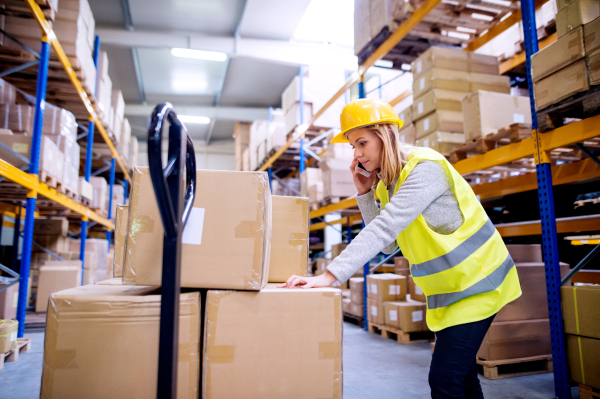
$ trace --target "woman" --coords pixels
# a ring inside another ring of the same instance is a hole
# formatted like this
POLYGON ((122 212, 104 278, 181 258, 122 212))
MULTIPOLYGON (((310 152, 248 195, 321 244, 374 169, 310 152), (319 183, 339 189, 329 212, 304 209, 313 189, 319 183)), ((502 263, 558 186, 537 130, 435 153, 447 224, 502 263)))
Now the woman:
POLYGON ((345 250, 328 267, 325 274, 315 277, 291 276, 282 287, 292 288, 296 286, 307 288, 331 286, 336 281, 343 283, 379 252, 391 253, 399 247, 410 263, 413 280, 423 291, 427 298, 426 320, 429 328, 436 333, 436 344, 432 359, 429 376, 432 398, 484 398, 477 375, 476 354, 495 315, 501 308, 522 295, 515 266, 501 238, 468 184, 447 161, 443 156, 431 149, 406 146, 399 141, 398 130, 403 124, 390 105, 379 99, 360 99, 345 105, 341 115, 342 132, 333 139, 331 143, 350 143, 354 149, 354 159, 350 167, 358 193, 356 198, 362 215, 367 225, 345 250), (363 176, 357 168, 359 162, 370 173, 369 177, 363 176), (375 203, 375 191, 380 199, 382 210, 375 203))

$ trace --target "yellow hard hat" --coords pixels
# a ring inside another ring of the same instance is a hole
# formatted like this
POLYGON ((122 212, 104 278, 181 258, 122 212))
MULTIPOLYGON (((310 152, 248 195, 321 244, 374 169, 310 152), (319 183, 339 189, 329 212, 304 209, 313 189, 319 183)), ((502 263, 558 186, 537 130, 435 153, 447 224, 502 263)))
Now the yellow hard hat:
POLYGON ((380 99, 358 99, 345 105, 341 113, 340 119, 342 131, 331 140, 331 143, 349 143, 346 134, 355 129, 360 128, 379 123, 393 123, 397 124, 399 129, 403 126, 403 122, 397 115, 390 104, 380 99))

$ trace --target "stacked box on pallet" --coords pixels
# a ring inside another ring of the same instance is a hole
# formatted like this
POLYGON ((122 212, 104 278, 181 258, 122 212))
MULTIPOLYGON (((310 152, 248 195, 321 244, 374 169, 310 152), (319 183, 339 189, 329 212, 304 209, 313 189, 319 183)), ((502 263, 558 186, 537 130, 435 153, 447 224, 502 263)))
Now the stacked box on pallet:
POLYGON ((314 275, 317 276, 321 275, 325 273, 327 268, 331 262, 331 259, 321 258, 317 258, 315 264, 315 268, 314 275))
POLYGON ((247 169, 244 168, 243 155, 245 151, 249 148, 250 142, 250 129, 251 123, 245 122, 236 122, 234 129, 235 150, 236 170, 241 171, 249 170, 249 164, 247 169))
POLYGON ((122 126, 124 122, 124 115, 125 105, 123 97, 121 90, 112 90, 111 102, 114 112, 114 118, 112 122, 112 131, 115 142, 119 143, 123 140, 127 140, 127 144, 124 151, 121 155, 126 158, 130 157, 129 156, 129 143, 130 137, 122 137, 122 126))
POLYGON ((89 181, 92 186, 93 190, 93 197, 92 202, 90 208, 102 211, 107 211, 108 205, 108 184, 105 178, 96 176, 91 176, 89 181))
POLYGON ((409 278, 410 274, 410 269, 408 260, 404 257, 400 256, 398 256, 394 258, 394 274, 399 275, 405 276, 405 277, 409 278))
POLYGON ((402 143, 414 145, 416 138, 416 131, 415 126, 413 123, 413 115, 412 104, 398 113, 399 118, 404 122, 402 127, 399 132, 399 138, 402 143))
POLYGON ((100 117, 104 126, 107 127, 109 123, 109 113, 111 105, 112 87, 112 81, 108 73, 109 62, 107 54, 105 51, 100 51, 98 63, 98 77, 96 89, 96 98, 100 117))
MULTIPOLYGON (((28 167, 31 148, 32 136, 19 134, 13 135, 8 135, 4 134, 0 136, 0 142, 13 151, 9 151, 3 147, 0 147, 0 158, 17 168, 28 171, 28 167), (19 156, 15 155, 16 152, 19 156)), ((53 141, 48 136, 43 136, 41 140, 41 145, 39 159, 39 173, 56 179, 57 182, 62 180, 64 164, 64 156, 53 141)))
MULTIPOLYGON (((122 185, 114 183, 113 188, 111 216, 114 218, 116 214, 117 206, 124 203, 125 196, 124 195, 124 188, 122 185)), ((110 195, 110 192, 106 194, 110 195)))
POLYGON ((300 175, 300 196, 309 196, 309 188, 314 185, 318 183, 323 181, 322 170, 318 168, 313 168, 307 167, 300 175))
MULTIPOLYGON (((96 282, 105 280, 108 278, 112 278, 112 262, 109 268, 108 261, 108 241, 105 239, 90 238, 86 239, 84 273, 90 276, 85 279, 87 284, 91 284, 96 282), (90 261, 88 262, 87 257, 90 256, 90 261)), ((72 253, 79 254, 81 244, 81 240, 69 240, 71 254, 72 253)))
POLYGON ((384 303, 389 302, 405 300, 407 292, 407 280, 405 276, 400 276, 389 273, 383 274, 374 274, 367 276, 367 299, 369 323, 373 323, 382 325, 385 324, 385 318, 384 303))
POLYGON ((499 75, 498 58, 489 56, 439 47, 432 47, 413 62, 412 67, 414 80, 413 85, 413 94, 415 99, 412 108, 412 117, 415 128, 415 145, 433 148, 443 154, 447 154, 453 149, 465 143, 462 99, 470 93, 479 90, 486 90, 496 92, 510 93, 510 78, 499 75))
POLYGON ((120 157, 128 163, 130 167, 135 166, 131 164, 132 156, 134 161, 137 165, 137 154, 138 150, 137 145, 137 138, 134 143, 132 147, 132 142, 131 127, 129 122, 127 118, 124 118, 121 124, 120 133, 120 139, 117 146, 117 151, 120 157), (135 151, 134 155, 131 151, 135 151))
POLYGON ((12 278, 0 277, 0 299, 0 320, 16 319, 17 315, 17 308, 19 287, 19 283, 12 284, 12 278))
POLYGON ((350 297, 350 308, 349 313, 356 316, 361 317, 364 315, 364 277, 352 277, 349 279, 350 297))

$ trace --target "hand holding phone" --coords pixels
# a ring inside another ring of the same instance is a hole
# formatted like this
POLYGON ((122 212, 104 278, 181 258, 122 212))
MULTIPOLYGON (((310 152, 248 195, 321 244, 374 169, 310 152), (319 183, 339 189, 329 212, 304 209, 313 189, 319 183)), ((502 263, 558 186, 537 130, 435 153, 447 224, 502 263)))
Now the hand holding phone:
POLYGON ((367 171, 364 167, 359 161, 358 164, 355 169, 357 171, 362 175, 366 177, 370 177, 371 176, 371 172, 367 171))

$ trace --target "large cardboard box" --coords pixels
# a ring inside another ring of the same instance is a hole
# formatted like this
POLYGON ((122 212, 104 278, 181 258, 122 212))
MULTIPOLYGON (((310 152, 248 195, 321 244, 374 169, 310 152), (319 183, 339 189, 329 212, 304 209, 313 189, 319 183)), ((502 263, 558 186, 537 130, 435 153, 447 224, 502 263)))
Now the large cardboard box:
POLYGON ((34 235, 53 236, 59 236, 66 237, 68 232, 68 221, 66 217, 59 217, 41 218, 34 218, 34 235))
POLYGON ((81 261, 49 261, 39 268, 39 278, 36 303, 36 312, 45 312, 48 307, 48 300, 51 294, 57 292, 67 289, 77 287, 81 285, 81 261))
POLYGON ((404 122, 403 127, 407 126, 413 123, 413 109, 412 105, 411 105, 399 113, 398 114, 399 119, 403 121, 404 122))
POLYGON ((465 135, 462 133, 455 133, 437 131, 426 135, 419 139, 415 143, 416 146, 431 148, 444 155, 448 155, 451 151, 465 143, 465 135))
POLYGON ((127 234, 129 210, 129 205, 117 205, 115 224, 115 233, 114 238, 115 254, 113 260, 113 277, 122 277, 124 263, 125 261, 125 253, 127 234))
MULTIPOLYGON (((83 398, 91 396, 101 398, 147 398, 156 396, 158 366, 159 328, 161 295, 155 295, 152 287, 117 285, 89 285, 52 294, 48 315, 44 347, 43 371, 40 398, 83 398)), ((177 398, 199 398, 200 301, 199 293, 193 292, 180 295, 177 398)))
POLYGON ((466 93, 462 92, 457 92, 445 90, 434 89, 426 93, 414 100, 412 107, 413 109, 412 113, 415 121, 420 119, 428 115, 436 110, 441 111, 447 111, 462 112, 462 99, 465 97, 466 93))
POLYGON ((506 93, 510 93, 510 78, 507 76, 500 76, 477 73, 472 73, 465 71, 434 68, 424 73, 413 81, 413 94, 414 98, 418 98, 432 89, 437 89, 462 92, 468 93, 479 90, 483 90, 506 93))
POLYGON ((385 311, 383 302, 378 301, 374 299, 367 298, 367 310, 368 322, 371 323, 379 324, 383 325, 385 322, 385 311))
POLYGON ((464 128, 463 119, 463 113, 455 111, 436 111, 423 118, 418 120, 415 122, 416 132, 416 139, 418 140, 432 133, 439 131, 453 133, 463 133, 464 128))
POLYGON ((362 291, 355 291, 351 290, 350 295, 350 299, 352 303, 354 303, 358 304, 362 306, 364 303, 364 295, 362 291))
POLYGON ((407 283, 407 279, 405 276, 401 276, 389 273, 383 274, 373 274, 367 276, 367 297, 382 302, 404 300, 408 292, 407 283))
MULTIPOLYGON (((197 170, 198 193, 182 236, 181 263, 181 287, 259 290, 267 283, 271 242, 272 206, 267 174, 263 172, 241 172, 197 170), (201 195, 202 187, 210 187, 216 195, 201 195)), ((164 231, 155 198, 148 168, 138 166, 134 172, 131 198, 124 277, 124 283, 157 286, 161 284, 163 243, 164 231)))
POLYGON ((18 322, 15 320, 0 320, 0 353, 4 353, 17 348, 17 340, 18 322))
POLYGON ((587 57, 587 61, 589 74, 590 85, 596 85, 600 84, 600 49, 587 57))
POLYGON ((561 298, 563 317, 564 333, 589 337, 591 338, 600 339, 600 286, 593 286, 565 286, 561 287, 561 298))
POLYGON ((542 251, 541 244, 507 244, 506 247, 511 257, 515 263, 539 263, 543 262, 542 251))
POLYGON ((271 284, 259 292, 208 291, 206 305, 203 358, 202 398, 264 398, 287 397, 310 398, 342 398, 342 342, 341 291, 333 288, 301 289, 277 289, 271 284), (319 378, 308 378, 316 374, 319 378))
POLYGON ((556 16, 556 29, 558 38, 561 38, 571 31, 582 25, 589 23, 600 16, 600 2, 597 0, 575 0, 569 4, 558 12, 556 16))
POLYGON ((410 277, 409 275, 408 280, 410 299, 417 301, 424 302, 426 302, 426 296, 425 296, 423 291, 420 287, 416 285, 411 275, 410 277))
POLYGON ((550 45, 534 54, 531 58, 531 66, 533 81, 536 82, 545 77, 577 61, 586 55, 586 49, 584 45, 584 27, 577 27, 550 45))
POLYGON ((307 271, 309 224, 309 209, 308 198, 280 196, 272 196, 272 228, 271 249, 268 282, 275 283, 285 282, 293 275, 305 276, 307 271))
POLYGON ((500 129, 507 127, 515 123, 524 123, 531 124, 530 98, 523 96, 513 96, 509 94, 481 91, 477 91, 466 96, 463 100, 464 131, 466 143, 496 132, 500 129))
MULTIPOLYGON (((16 283, 7 288, 0 292, 0 320, 16 319, 16 315, 18 302, 19 284, 20 283, 16 283)), ((0 285, 0 289, 4 288, 8 283, 3 281, 0 285)))
POLYGON ((406 301, 384 302, 385 318, 385 325, 399 329, 405 332, 411 332, 428 331, 428 329, 425 316, 427 308, 425 303, 411 300, 406 301))
POLYGON ((404 274, 407 269, 409 270, 410 267, 408 259, 402 256, 397 256, 395 257, 394 258, 394 262, 395 274, 409 276, 410 272, 409 274, 404 274))
POLYGON ((430 48, 417 58, 412 64, 412 72, 416 80, 425 73, 434 68, 442 68, 450 70, 462 71, 485 74, 499 75, 499 65, 497 57, 490 56, 461 50, 457 50, 434 46, 430 48))
MULTIPOLYGON (((50 175, 58 179, 62 179, 63 173, 64 156, 60 151, 55 143, 48 136, 42 136, 39 158, 39 171, 50 175)), ((0 142, 25 158, 29 160, 30 156, 32 136, 16 134, 14 135, 0 135, 0 142)), ((28 164, 21 157, 17 157, 15 154, 0 147, 0 158, 12 165, 18 168, 25 168, 28 164)), ((1 109, 2 105, 0 103, 0 115, 2 110, 1 109)))
MULTIPOLYGON (((539 263, 516 263, 517 273, 519 277, 522 293, 520 297, 504 306, 495 317, 494 322, 504 321, 525 320, 549 318, 548 313, 545 272, 545 264, 541 262, 539 263)), ((560 265, 561 276, 564 277, 569 273, 569 265, 561 262, 560 265)))
POLYGON ((568 370, 570 379, 581 384, 598 389, 600 389, 600 340, 568 334, 566 338, 568 370))
POLYGON ((541 110, 566 98, 579 92, 585 91, 589 89, 588 73, 585 60, 580 60, 539 81, 534 84, 534 93, 536 104, 536 109, 541 110))
POLYGON ((491 360, 502 360, 551 354, 550 325, 548 319, 537 319, 535 320, 526 320, 493 322, 488 331, 477 354, 478 359, 491 360))
POLYGON ((342 311, 346 313, 350 313, 351 307, 351 301, 349 298, 346 298, 342 299, 342 311))
POLYGON ((590 54, 600 49, 600 17, 599 17, 588 23, 583 26, 583 30, 586 54, 590 54))
POLYGON ((406 126, 403 127, 399 132, 399 136, 400 142, 413 145, 416 139, 416 130, 415 125, 411 123, 410 125, 406 126))
POLYGON ((351 160, 328 159, 319 163, 323 173, 323 193, 325 198, 330 197, 341 197, 343 198, 353 196, 355 195, 357 191, 351 174, 349 170, 351 160))

